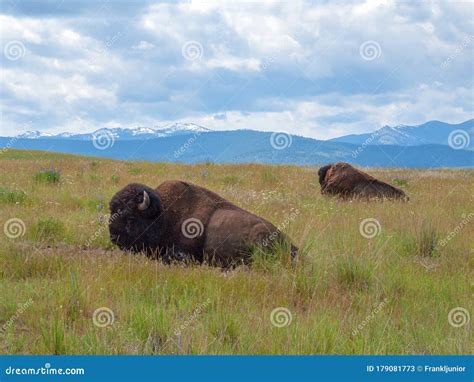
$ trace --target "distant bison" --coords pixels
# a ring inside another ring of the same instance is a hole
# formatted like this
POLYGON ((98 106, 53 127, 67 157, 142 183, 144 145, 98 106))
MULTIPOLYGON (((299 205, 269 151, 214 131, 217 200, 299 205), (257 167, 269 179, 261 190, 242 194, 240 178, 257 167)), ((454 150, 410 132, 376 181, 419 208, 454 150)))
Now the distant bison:
POLYGON ((216 194, 204 188, 183 181, 166 181, 155 189, 139 184, 130 184, 115 194, 110 203, 109 229, 111 241, 122 249, 137 252, 142 251, 152 258, 160 258, 167 262, 174 261, 188 261, 205 262, 226 267, 242 263, 250 263, 252 250, 256 245, 273 252, 276 244, 286 244, 292 258, 296 256, 297 250, 280 230, 266 220, 240 208, 216 194))
POLYGON ((332 195, 344 198, 357 198, 366 199, 379 198, 402 199, 408 202, 408 198, 403 191, 377 179, 355 168, 349 164, 340 162, 340 163, 331 164, 320 168, 318 172, 320 186, 322 195, 332 195))

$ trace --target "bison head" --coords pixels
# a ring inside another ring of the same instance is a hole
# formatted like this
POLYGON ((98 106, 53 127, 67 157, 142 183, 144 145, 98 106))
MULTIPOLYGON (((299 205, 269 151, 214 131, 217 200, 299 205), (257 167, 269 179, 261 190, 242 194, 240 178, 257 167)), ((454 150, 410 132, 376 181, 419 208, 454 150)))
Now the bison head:
POLYGON ((326 174, 329 169, 332 165, 330 165, 332 164, 321 167, 318 171, 319 182, 322 187, 325 181, 326 174))
POLYGON ((111 241, 122 249, 135 251, 135 252, 157 248, 160 234, 160 228, 162 207, 159 195, 153 190, 145 185, 137 184, 130 184, 115 194, 109 204, 110 208, 109 231, 111 241))

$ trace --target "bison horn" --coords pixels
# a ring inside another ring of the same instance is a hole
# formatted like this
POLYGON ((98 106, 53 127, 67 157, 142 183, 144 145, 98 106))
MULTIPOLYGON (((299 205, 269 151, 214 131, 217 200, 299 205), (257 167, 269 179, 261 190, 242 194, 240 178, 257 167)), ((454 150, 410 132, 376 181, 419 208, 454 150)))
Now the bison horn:
POLYGON ((145 191, 143 191, 143 202, 142 202, 138 205, 138 209, 141 210, 145 210, 149 207, 150 203, 150 199, 148 193, 145 191))

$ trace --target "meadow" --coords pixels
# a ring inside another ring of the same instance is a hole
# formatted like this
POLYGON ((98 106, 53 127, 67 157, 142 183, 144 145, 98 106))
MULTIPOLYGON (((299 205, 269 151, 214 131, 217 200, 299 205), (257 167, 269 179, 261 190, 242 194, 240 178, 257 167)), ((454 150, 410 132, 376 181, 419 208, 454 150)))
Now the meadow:
POLYGON ((346 202, 321 196, 315 167, 201 164, 195 165, 117 161, 42 152, 3 150, 0 157, 0 354, 412 354, 472 354, 470 313, 473 309, 473 205, 474 170, 443 170, 367 169, 369 173, 401 188, 411 197, 409 202, 346 202), (115 192, 132 181, 156 186, 167 179, 181 179, 209 188, 242 207, 266 218, 286 232, 300 249, 300 258, 294 265, 277 259, 257 259, 252 267, 241 267, 228 271, 206 266, 166 265, 143 256, 124 253, 110 244, 107 227, 108 202, 115 192))

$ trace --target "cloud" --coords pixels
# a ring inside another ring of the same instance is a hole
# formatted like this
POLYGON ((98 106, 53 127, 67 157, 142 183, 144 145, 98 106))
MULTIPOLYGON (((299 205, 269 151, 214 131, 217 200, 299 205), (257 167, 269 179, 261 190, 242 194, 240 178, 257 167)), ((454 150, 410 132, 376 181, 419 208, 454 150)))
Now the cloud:
POLYGON ((132 49, 139 50, 147 50, 151 49, 155 47, 154 44, 153 44, 143 40, 139 42, 139 43, 132 46, 132 49))
POLYGON ((158 3, 142 1, 132 6, 122 2, 108 2, 92 7, 77 3, 42 1, 41 5, 27 2, 14 6, 6 5, 0 15, 2 58, 0 71, 2 122, 0 135, 16 134, 34 117, 34 128, 51 132, 92 130, 105 126, 161 125, 177 120, 193 122, 215 129, 248 128, 262 130, 284 130, 297 134, 321 138, 375 129, 384 124, 414 124, 433 119, 458 122, 472 117, 473 93, 472 57, 474 53, 473 18, 466 17, 472 9, 469 3, 402 3, 393 1, 371 2, 258 2, 205 1, 158 3), (8 55, 9 49, 20 56, 8 55))

